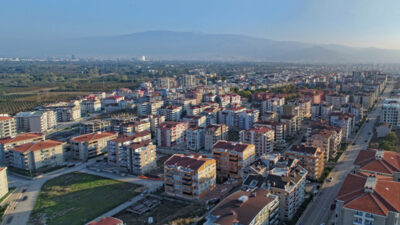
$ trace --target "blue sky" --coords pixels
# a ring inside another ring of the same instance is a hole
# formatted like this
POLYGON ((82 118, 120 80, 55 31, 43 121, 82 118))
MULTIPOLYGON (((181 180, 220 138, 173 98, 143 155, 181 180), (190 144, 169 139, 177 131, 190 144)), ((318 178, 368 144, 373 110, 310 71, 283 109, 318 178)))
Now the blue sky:
POLYGON ((289 40, 313 43, 332 43, 360 47, 372 47, 395 48, 400 49, 400 1, 395 0, 239 0, 114 0, 0 0, 0 41, 7 44, 7 40, 26 40, 80 37, 125 34, 142 31, 155 30, 189 31, 213 33, 223 33, 242 34, 279 40, 289 40))

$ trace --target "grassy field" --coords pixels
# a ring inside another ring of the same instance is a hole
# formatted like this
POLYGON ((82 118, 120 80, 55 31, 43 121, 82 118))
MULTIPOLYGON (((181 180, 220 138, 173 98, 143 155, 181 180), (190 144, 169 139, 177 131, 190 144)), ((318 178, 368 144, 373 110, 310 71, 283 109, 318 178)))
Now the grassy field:
POLYGON ((116 215, 116 217, 122 219, 125 223, 130 224, 147 224, 148 218, 153 217, 155 225, 169 224, 172 225, 184 225, 191 224, 199 219, 205 212, 201 205, 194 203, 185 202, 180 202, 169 200, 163 200, 162 204, 153 210, 149 212, 145 213, 141 215, 137 215, 126 211, 124 211, 116 215))
POLYGON ((44 184, 38 198, 30 219, 30 224, 65 225, 79 225, 84 224, 121 204, 140 193, 140 186, 82 173, 75 172, 60 176, 49 181, 44 184))

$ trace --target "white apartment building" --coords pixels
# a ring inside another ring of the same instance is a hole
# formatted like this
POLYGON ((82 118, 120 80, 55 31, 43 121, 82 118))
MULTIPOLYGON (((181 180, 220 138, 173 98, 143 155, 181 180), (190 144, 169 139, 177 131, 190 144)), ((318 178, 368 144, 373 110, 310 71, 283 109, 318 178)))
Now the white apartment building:
POLYGON ((0 116, 0 138, 11 137, 16 135, 16 126, 14 118, 7 116, 0 116))
POLYGON ((203 148, 204 148, 204 141, 205 131, 203 127, 194 126, 190 126, 186 131, 186 145, 187 149, 194 151, 198 151, 203 148))
POLYGON ((389 124, 396 128, 398 128, 400 125, 400 99, 386 99, 383 104, 382 107, 380 118, 381 122, 389 124))
POLYGON ((271 153, 273 151, 274 141, 274 131, 268 127, 262 126, 261 127, 257 127, 246 130, 242 130, 239 134, 240 138, 240 142, 246 143, 249 144, 253 144, 255 145, 256 155, 259 157, 265 154, 271 153))

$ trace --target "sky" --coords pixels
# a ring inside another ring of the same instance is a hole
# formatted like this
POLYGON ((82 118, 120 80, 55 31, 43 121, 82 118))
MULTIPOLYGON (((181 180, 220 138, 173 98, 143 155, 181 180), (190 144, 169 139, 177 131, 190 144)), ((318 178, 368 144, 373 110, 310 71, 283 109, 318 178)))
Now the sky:
POLYGON ((321 43, 340 44, 356 47, 373 47, 393 49, 400 49, 400 0, 394 0, 33 0, 0 0, 0 43, 6 44, 10 40, 20 40, 20 41, 86 37, 115 35, 154 30, 186 31, 212 33, 242 34, 252 36, 284 41, 299 41, 317 44, 321 43))

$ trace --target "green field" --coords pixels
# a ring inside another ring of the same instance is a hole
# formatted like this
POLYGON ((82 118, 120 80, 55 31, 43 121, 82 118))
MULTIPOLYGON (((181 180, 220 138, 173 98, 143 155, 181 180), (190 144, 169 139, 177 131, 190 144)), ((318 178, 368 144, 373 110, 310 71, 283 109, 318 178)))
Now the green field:
POLYGON ((60 176, 46 182, 43 186, 38 198, 30 219, 30 224, 65 225, 79 225, 84 224, 106 212, 125 202, 136 195, 140 193, 140 186, 82 173, 75 172, 60 176))

